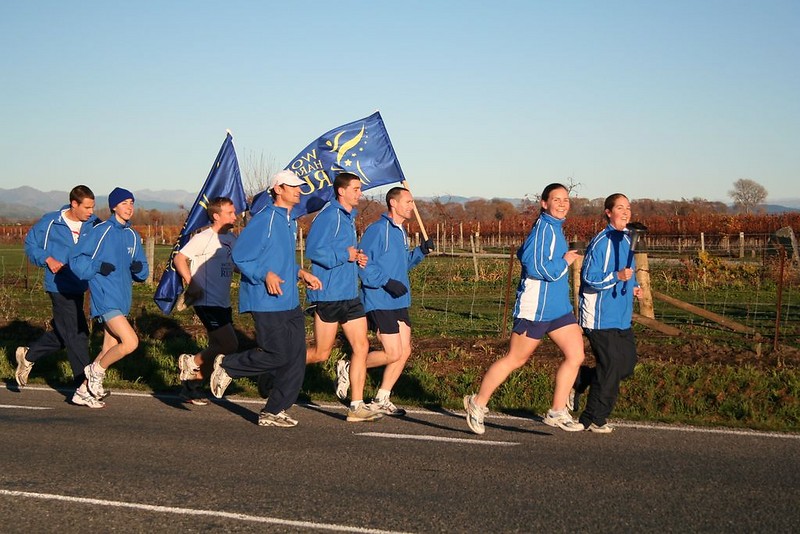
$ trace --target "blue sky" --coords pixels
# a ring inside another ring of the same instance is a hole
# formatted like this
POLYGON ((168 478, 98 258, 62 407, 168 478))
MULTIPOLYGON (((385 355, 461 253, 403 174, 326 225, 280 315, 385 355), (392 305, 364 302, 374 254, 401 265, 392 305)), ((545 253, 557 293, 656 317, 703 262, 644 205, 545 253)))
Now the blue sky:
POLYGON ((228 128, 233 133, 241 167, 261 157, 277 171, 321 133, 380 110, 409 183, 417 196, 520 197, 539 193, 546 184, 571 178, 581 184, 578 195, 593 198, 620 191, 633 198, 726 200, 735 180, 747 177, 767 187, 770 200, 800 196, 800 31, 800 2, 796 1, 429 2, 139 1, 31 1, 0 4, 0 89, 2 130, 0 137, 0 188, 28 185, 44 190, 66 190, 82 182, 104 195, 118 184, 129 189, 200 189, 228 128))

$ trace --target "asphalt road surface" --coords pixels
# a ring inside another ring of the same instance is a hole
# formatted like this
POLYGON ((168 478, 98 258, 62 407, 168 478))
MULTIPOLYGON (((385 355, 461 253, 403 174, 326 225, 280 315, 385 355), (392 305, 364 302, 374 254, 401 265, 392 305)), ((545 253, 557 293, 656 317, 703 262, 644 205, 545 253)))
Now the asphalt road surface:
POLYGON ((800 435, 667 426, 648 426, 616 422, 617 430, 609 435, 564 432, 543 425, 539 420, 490 415, 485 436, 469 433, 462 413, 413 410, 405 418, 386 418, 376 423, 346 423, 343 405, 299 405, 289 411, 301 424, 289 430, 256 426, 261 402, 250 399, 226 399, 201 408, 182 404, 174 397, 115 391, 102 411, 68 405, 66 393, 36 385, 18 393, 14 384, 0 388, 0 531, 5 532, 159 532, 163 531, 298 532, 633 532, 637 531, 746 532, 800 532, 800 435))

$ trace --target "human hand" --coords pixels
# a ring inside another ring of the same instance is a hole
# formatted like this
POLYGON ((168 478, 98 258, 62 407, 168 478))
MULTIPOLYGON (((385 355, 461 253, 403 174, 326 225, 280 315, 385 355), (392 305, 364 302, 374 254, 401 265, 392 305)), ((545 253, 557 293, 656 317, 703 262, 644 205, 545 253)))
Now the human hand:
POLYGON ((348 257, 348 262, 356 262, 359 254, 359 250, 356 247, 352 246, 351 246, 347 248, 349 256, 348 257))
POLYGON ((54 274, 58 272, 65 264, 61 262, 52 257, 48 257, 45 262, 49 270, 54 274))
POLYGON ((581 256, 581 254, 576 250, 569 250, 568 252, 564 254, 563 258, 564 258, 568 265, 572 265, 577 258, 581 256))
POLYGON ((283 294, 281 286, 284 282, 278 275, 270 271, 267 274, 265 280, 268 294, 273 295, 279 296, 283 294))
POLYGON ((116 270, 116 268, 113 264, 105 262, 102 262, 100 268, 99 273, 104 276, 108 276, 108 275, 116 270))
POLYGON ((617 273, 617 276, 620 281, 627 281, 631 279, 633 275, 633 270, 630 268, 624 268, 617 273))
POLYGON ((140 261, 135 260, 131 262, 130 266, 130 270, 132 274, 136 274, 142 271, 143 267, 143 263, 140 261))
POLYGON ((420 248, 424 255, 428 255, 429 254, 434 250, 435 250, 435 244, 433 239, 431 238, 430 238, 420 244, 420 248))
POLYGON ((397 280, 393 279, 389 279, 382 287, 394 298, 398 298, 408 293, 408 288, 401 282, 397 280))
POLYGON ((641 287, 639 286, 638 286, 634 288, 633 293, 634 297, 638 298, 636 299, 641 299, 643 295, 643 291, 641 287))
POLYGON ((308 288, 314 290, 318 290, 322 288, 322 284, 318 277, 303 269, 301 269, 298 273, 299 278, 305 283, 308 288))
POLYGON ((366 265, 368 261, 368 257, 367 255, 363 253, 363 251, 359 249, 356 261, 357 262, 359 267, 364 268, 366 265))

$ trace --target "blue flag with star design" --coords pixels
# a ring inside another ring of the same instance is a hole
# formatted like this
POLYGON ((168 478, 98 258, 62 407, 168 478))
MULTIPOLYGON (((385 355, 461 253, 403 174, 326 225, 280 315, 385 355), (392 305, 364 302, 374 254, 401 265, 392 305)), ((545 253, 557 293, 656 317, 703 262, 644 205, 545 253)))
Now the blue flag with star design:
POLYGON ((203 186, 192 206, 171 253, 170 258, 153 297, 156 304, 165 314, 171 313, 177 301, 178 297, 183 291, 182 281, 174 266, 174 257, 189 240, 195 231, 210 224, 206 209, 209 201, 217 197, 226 197, 232 200, 237 213, 243 213, 247 208, 247 204, 238 162, 233 143, 232 135, 228 132, 203 186))
MULTIPOLYGON (((325 133, 302 150, 285 168, 293 171, 307 183, 301 186, 301 201, 292 210, 292 215, 297 217, 317 211, 334 196, 332 184, 337 172, 346 171, 358 175, 362 183, 362 190, 392 183, 403 182, 405 178, 390 140, 380 113, 376 112, 368 117, 341 126, 325 133)), ((254 197, 250 211, 252 215, 259 212, 272 200, 266 191, 254 197)))

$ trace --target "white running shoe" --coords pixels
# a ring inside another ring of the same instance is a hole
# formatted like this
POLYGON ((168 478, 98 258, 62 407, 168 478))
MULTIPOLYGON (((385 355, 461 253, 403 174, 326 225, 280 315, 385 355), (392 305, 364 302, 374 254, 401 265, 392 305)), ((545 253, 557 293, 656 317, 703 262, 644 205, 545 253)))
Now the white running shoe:
POLYGON ((382 418, 383 414, 371 405, 361 402, 355 410, 351 409, 348 409, 347 416, 347 422, 361 422, 376 421, 382 418))
POLYGON ((350 384, 349 370, 350 368, 350 362, 343 358, 338 361, 336 367, 336 387, 335 394, 340 400, 344 400, 347 398, 347 394, 350 384))
POLYGON ((25 387, 27 384, 28 377, 34 365, 34 362, 30 362, 25 358, 29 349, 28 347, 21 346, 17 348, 15 353, 17 364, 15 375, 16 382, 20 388, 25 387))
POLYGON ((197 374, 199 371, 199 366, 197 366, 194 360, 194 355, 188 354, 181 354, 178 359, 178 366, 180 370, 180 374, 179 381, 185 381, 197 379, 197 374))
POLYGON ((466 413, 466 418, 469 428, 476 434, 481 435, 485 433, 484 421, 484 417, 488 412, 488 407, 481 407, 474 402, 475 395, 466 395, 463 400, 466 413))
POLYGON ((105 403, 102 401, 97 399, 81 386, 81 387, 76 390, 72 398, 71 402, 76 405, 81 406, 85 406, 90 408, 97 409, 105 407, 105 403))
POLYGON ((225 356, 226 355, 220 354, 215 357, 213 371, 210 378, 210 386, 212 394, 217 398, 222 398, 225 391, 233 379, 230 377, 222 366, 222 362, 225 356))
POLYGON ((104 399, 107 395, 103 387, 103 381, 105 377, 105 373, 97 373, 94 369, 94 364, 92 362, 84 368, 84 373, 86 377, 88 393, 97 399, 104 399))
POLYGON ((582 423, 580 423, 574 420, 566 409, 560 412, 554 412, 550 409, 543 417, 543 422, 548 426, 560 428, 563 430, 573 432, 586 430, 582 423))
POLYGON ((371 402, 371 406, 385 415, 398 417, 406 415, 406 410, 398 407, 388 398, 381 400, 375 399, 371 402))
POLYGON ((284 411, 282 411, 277 414, 273 414, 265 411, 260 411, 258 422, 259 426, 271 426, 288 428, 289 427, 293 427, 298 425, 298 421, 292 418, 284 411))
POLYGON ((595 423, 591 423, 586 430, 595 433, 607 434, 613 432, 615 428, 606 423, 601 426, 596 425, 595 423))

